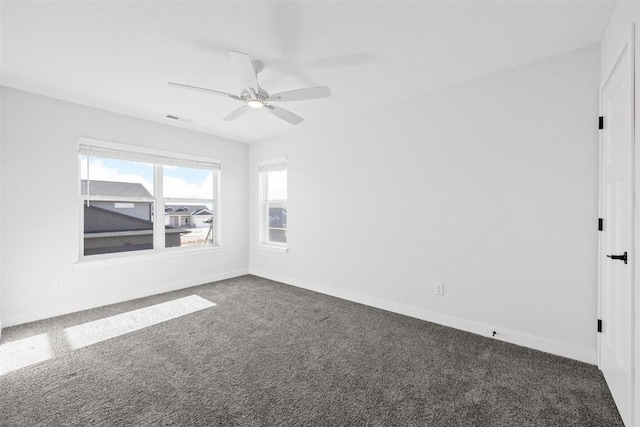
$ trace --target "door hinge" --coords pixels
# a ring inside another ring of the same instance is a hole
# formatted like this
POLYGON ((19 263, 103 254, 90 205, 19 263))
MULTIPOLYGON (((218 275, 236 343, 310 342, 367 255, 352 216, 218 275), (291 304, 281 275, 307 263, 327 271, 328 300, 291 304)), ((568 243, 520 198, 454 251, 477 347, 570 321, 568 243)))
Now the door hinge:
POLYGON ((601 333, 602 331, 602 321, 603 320, 599 319, 597 321, 597 332, 601 333))
POLYGON ((598 218, 598 231, 603 231, 603 218, 598 218))
POLYGON ((601 131, 604 127, 604 118, 603 116, 599 116, 599 128, 601 131))

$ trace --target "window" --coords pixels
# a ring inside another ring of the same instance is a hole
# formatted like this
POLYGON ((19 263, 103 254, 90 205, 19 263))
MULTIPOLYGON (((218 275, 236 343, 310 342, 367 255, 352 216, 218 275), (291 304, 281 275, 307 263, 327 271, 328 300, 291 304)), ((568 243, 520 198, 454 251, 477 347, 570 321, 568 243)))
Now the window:
POLYGON ((286 248, 287 244, 287 168, 286 159, 279 159, 268 162, 261 163, 259 167, 260 195, 260 243, 263 245, 282 248, 286 248))
POLYGON ((138 151, 133 147, 81 138, 79 149, 81 219, 82 223, 81 258, 125 252, 174 250, 185 247, 213 247, 219 245, 218 185, 220 164, 214 160, 207 161, 189 156, 150 150, 138 151))

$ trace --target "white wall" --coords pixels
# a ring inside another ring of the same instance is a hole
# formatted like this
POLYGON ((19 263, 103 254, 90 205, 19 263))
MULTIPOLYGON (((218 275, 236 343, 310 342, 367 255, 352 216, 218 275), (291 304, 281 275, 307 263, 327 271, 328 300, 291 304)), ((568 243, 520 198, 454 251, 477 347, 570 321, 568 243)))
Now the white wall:
MULTIPOLYGON (((1 233, 2 228, 1 226, 2 222, 1 217, 2 199, 2 179, 1 181, 2 173, 2 124, 2 93, 0 90, 0 241, 1 243, 2 232, 1 233)), ((3 326, 2 321, 2 284, 1 280, 2 274, 2 255, 1 244, 0 245, 0 337, 1 339, 3 326)))
POLYGON ((324 125, 298 131, 250 146, 250 202, 251 206, 250 269, 255 274, 486 335, 495 330, 498 338, 592 363, 596 363, 596 342, 598 131, 599 48, 595 46, 511 69, 324 125), (266 251, 258 248, 257 162, 285 156, 289 159, 289 254, 266 251), (435 281, 445 282, 445 296, 434 296, 435 281))
POLYGON ((635 56, 636 60, 635 71, 636 92, 635 96, 636 126, 636 157, 635 161, 636 175, 636 198, 635 260, 636 271, 635 278, 635 411, 634 419, 636 425, 640 425, 640 276, 638 266, 640 266, 640 225, 638 221, 640 209, 637 202, 640 198, 640 150, 637 146, 640 134, 638 115, 640 111, 640 94, 638 88, 640 84, 640 67, 637 62, 640 57, 640 2, 618 2, 602 41, 601 74, 603 80, 608 76, 619 53, 618 48, 629 35, 633 24, 635 28, 635 56))
POLYGON ((2 88, 1 132, 2 146, 2 172, 1 250, 3 255, 0 282, 2 286, 2 324, 6 326, 202 283, 223 278, 246 274, 248 265, 247 244, 247 181, 248 145, 150 122, 7 88, 2 88), (221 214, 223 251, 195 255, 171 257, 161 259, 145 258, 113 265, 98 260, 77 265, 79 250, 79 222, 77 145, 79 136, 87 137, 221 159, 222 163, 221 191, 222 209, 221 214), (64 279, 63 289, 54 292, 51 285, 55 277, 64 279))

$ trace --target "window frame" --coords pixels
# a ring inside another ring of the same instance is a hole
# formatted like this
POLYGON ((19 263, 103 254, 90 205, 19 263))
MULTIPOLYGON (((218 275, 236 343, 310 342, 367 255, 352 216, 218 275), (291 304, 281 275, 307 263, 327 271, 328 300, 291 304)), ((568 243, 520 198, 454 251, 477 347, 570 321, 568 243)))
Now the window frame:
POLYGON ((114 259, 116 260, 160 255, 167 256, 193 252, 216 252, 223 249, 221 230, 220 199, 221 161, 217 159, 167 151, 82 137, 80 136, 78 146, 78 175, 77 182, 78 186, 79 216, 79 243, 78 262, 82 263, 114 259), (84 255, 84 206, 86 202, 94 200, 131 203, 140 202, 153 202, 153 248, 138 250, 89 255, 84 255), (90 158, 92 150, 118 152, 123 156, 136 158, 140 161, 151 164, 153 168, 153 197, 96 196, 82 195, 82 155, 90 158), (213 243, 197 246, 187 246, 165 247, 165 214, 164 209, 166 204, 211 204, 213 212, 213 243), (171 198, 163 196, 163 166, 176 166, 174 165, 212 170, 213 176, 213 190, 211 199, 171 198), (155 219, 161 218, 160 223, 155 219))
POLYGON ((259 238, 258 240, 260 248, 286 253, 288 252, 288 220, 287 227, 283 229, 286 231, 287 241, 283 243, 269 240, 269 230, 275 228, 269 226, 269 207, 283 207, 288 211, 288 157, 283 157, 258 163, 259 193, 259 238), (280 170, 287 171, 287 199, 268 199, 268 173, 280 170))

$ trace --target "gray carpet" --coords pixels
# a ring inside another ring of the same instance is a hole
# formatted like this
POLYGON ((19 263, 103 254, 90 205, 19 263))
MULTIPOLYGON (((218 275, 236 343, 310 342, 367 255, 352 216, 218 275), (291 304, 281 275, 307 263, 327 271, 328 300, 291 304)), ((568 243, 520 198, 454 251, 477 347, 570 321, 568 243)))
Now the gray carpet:
POLYGON ((456 426, 617 426, 623 425, 600 372, 596 367, 277 283, 252 276, 246 276, 5 329, 0 344, 48 332, 56 355, 53 359, 0 375, 0 425, 9 426, 103 425, 110 426, 138 425, 263 426, 285 425, 456 426), (190 295, 198 295, 218 305, 76 350, 71 350, 61 330, 79 324, 190 295))

